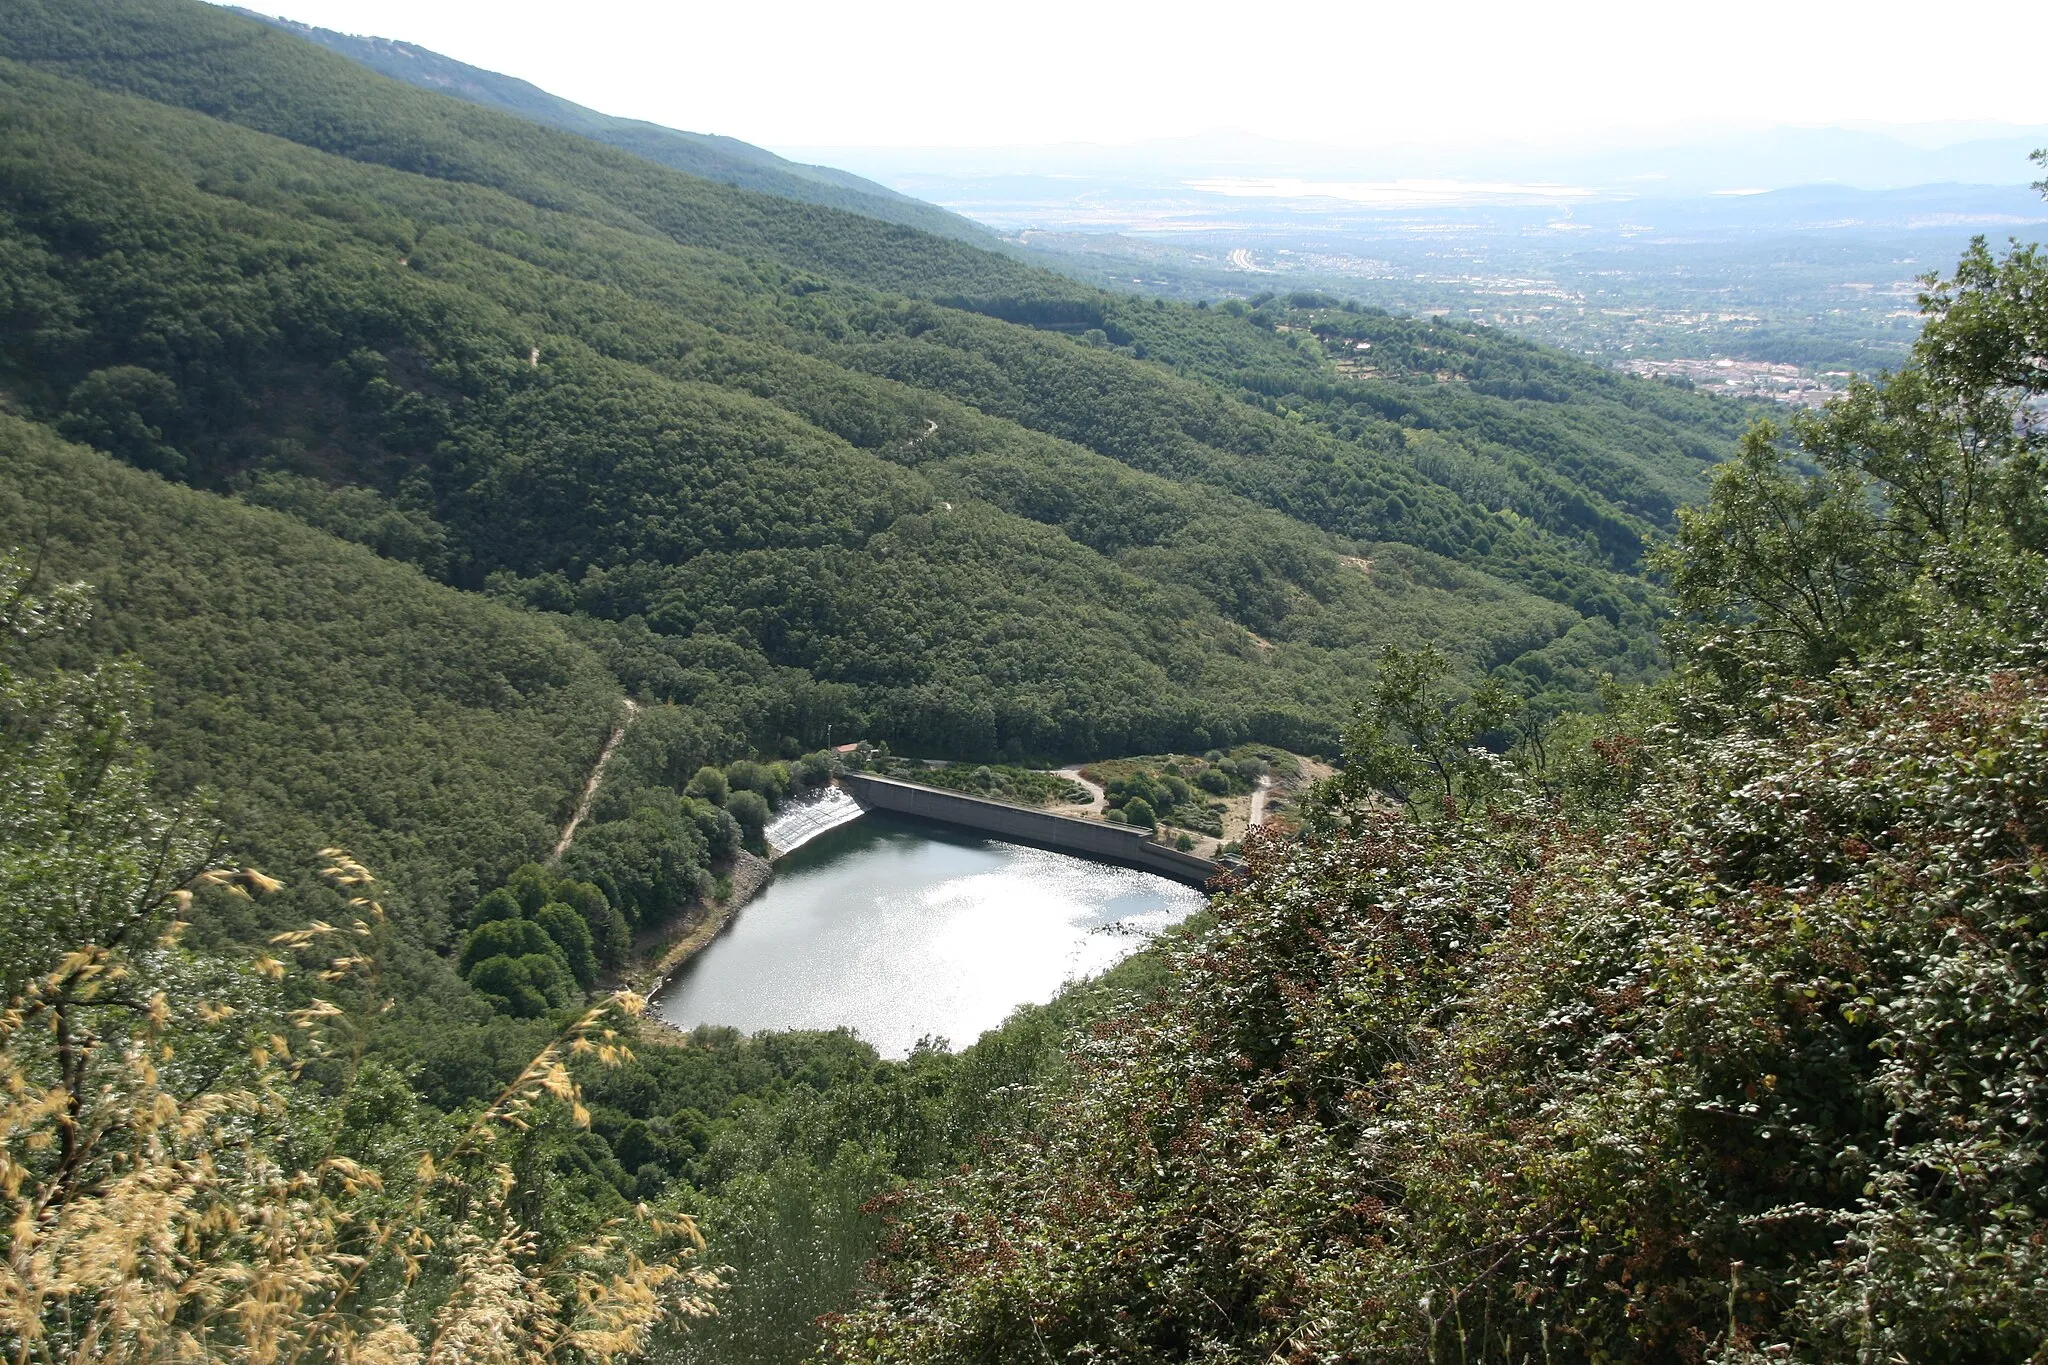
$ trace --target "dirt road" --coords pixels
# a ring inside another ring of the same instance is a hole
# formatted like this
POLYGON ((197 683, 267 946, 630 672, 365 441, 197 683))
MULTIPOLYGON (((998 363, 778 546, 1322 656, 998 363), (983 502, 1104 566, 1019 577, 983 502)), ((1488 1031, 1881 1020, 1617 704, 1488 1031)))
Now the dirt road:
POLYGON ((1263 823, 1269 793, 1274 781, 1269 773, 1260 777, 1257 786, 1250 795, 1248 827, 1255 828, 1263 823))
POLYGON ((1061 814, 1101 817, 1106 809, 1106 795, 1102 787, 1080 776, 1080 766, 1076 765, 1056 770, 1059 775, 1069 779, 1089 792, 1091 799, 1087 806, 1062 806, 1061 814))
POLYGON ((637 703, 630 699, 623 700, 625 713, 606 742, 586 782, 577 806, 550 855, 550 860, 558 860, 570 849, 577 827, 589 816, 607 764, 613 756, 637 713, 637 703))

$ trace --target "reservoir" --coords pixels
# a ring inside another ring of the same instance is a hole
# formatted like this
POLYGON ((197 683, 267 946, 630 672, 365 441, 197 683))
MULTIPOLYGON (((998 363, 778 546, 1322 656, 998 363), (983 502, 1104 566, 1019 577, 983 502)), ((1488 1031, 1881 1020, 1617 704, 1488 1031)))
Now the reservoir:
POLYGON ((1205 903, 1202 892, 1157 875, 876 813, 818 832, 776 864, 776 876, 719 938, 688 963, 651 1003, 658 1016, 685 1030, 703 1024, 731 1025, 745 1031, 849 1027, 886 1056, 901 1057, 927 1035, 963 1048, 1020 1004, 1046 1002, 1070 979, 1099 973, 1205 903))

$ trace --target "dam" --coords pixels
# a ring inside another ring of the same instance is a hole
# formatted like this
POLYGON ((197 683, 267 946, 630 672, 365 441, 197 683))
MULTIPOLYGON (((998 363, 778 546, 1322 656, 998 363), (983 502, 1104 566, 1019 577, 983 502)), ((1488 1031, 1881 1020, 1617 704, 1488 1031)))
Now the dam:
POLYGON ((997 835, 1024 844, 1109 861, 1201 886, 1221 870, 1219 863, 1168 847, 1138 828, 1079 819, 858 772, 847 772, 838 781, 864 810, 878 810, 997 835))

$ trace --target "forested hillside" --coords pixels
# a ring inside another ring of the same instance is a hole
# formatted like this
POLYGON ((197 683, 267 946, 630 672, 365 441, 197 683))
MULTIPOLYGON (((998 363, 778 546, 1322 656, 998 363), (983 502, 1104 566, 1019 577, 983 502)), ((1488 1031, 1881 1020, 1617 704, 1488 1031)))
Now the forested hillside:
POLYGON ((1932 293, 1913 365, 1787 431, 1503 337, 1304 294, 1193 308, 1108 294, 903 225, 694 178, 618 149, 388 80, 270 26, 171 0, 18 0, 0 12, 0 1085, 0 1348, 13 1359, 923 1361, 2039 1360, 2048 1336, 2043 959, 2048 511, 2042 504, 2043 266, 2035 250, 1974 251, 1932 293), (661 1037, 616 985, 633 943, 718 900, 779 799, 831 775, 823 743, 857 735, 930 754, 1036 762, 1269 743, 1343 758, 1203 914, 1148 952, 965 1047, 886 1061, 848 1033, 661 1037))
POLYGON ((484 880, 545 855, 570 808, 571 796, 619 716, 619 688, 596 654, 548 620, 429 582, 416 572, 273 513, 176 486, 57 440, 16 418, 0 417, 0 540, 37 549, 46 580, 88 582, 97 608, 90 629, 67 638, 48 662, 73 665, 130 655, 147 664, 156 722, 146 734, 159 775, 175 791, 212 791, 239 856, 279 871, 310 867, 319 848, 343 842, 378 864, 416 913, 418 940, 437 947, 484 880))
POLYGON ((1435 645, 1468 676, 1495 669, 1542 713, 1583 700, 1601 674, 1646 675, 1658 667, 1636 545, 1686 490, 1729 420, 1717 408, 1482 337, 1296 300, 1246 315, 1122 300, 902 226, 708 183, 558 132, 394 83, 276 30, 197 4, 12 5, 0 18, 0 390, 10 408, 4 530, 49 582, 78 577, 96 594, 91 630, 61 634, 60 662, 133 655, 151 675, 150 772, 165 795, 211 801, 223 851, 286 876, 264 913, 216 899, 198 928, 214 944, 322 913, 315 853, 338 843, 379 870, 414 991, 406 1014, 378 1032, 439 1104, 473 1103, 532 1036, 527 1019, 620 967, 625 938, 712 894, 721 868, 791 782, 757 765, 856 734, 927 753, 1037 760, 1268 743, 1329 752, 1382 647, 1435 645), (476 908, 547 849, 629 696, 642 708, 577 848, 509 917, 476 908), (1360 390, 1276 316, 1411 337, 1407 366, 1360 390), (1462 381, 1552 378, 1538 397, 1437 392, 1438 353, 1455 354, 1462 381), (1401 405, 1402 425, 1329 397, 1401 405), (1598 504, 1609 541, 1571 523, 1598 504), (746 779, 698 785, 707 764, 746 779))
MULTIPOLYGON (((1259 836, 1209 916, 965 1049, 883 1062, 850 1036, 696 1034, 681 1048, 636 1038, 633 997, 512 1017, 419 944, 371 871, 333 849, 288 888, 216 844, 201 810, 162 804, 138 732, 146 679, 105 650, 126 629, 181 705, 151 727, 172 753, 193 694, 240 667, 488 736, 528 739, 612 698, 554 629, 307 529, 5 424, 10 517, 111 583, 103 605, 12 557, 0 565, 0 875, 13 911, 1 924, 0 1193, 9 1210, 0 1331, 24 1360, 313 1357, 355 1362, 651 1358, 681 1361, 1187 1360, 2036 1360, 2048 1339, 2041 917, 2048 878, 2043 619, 2048 619, 2048 522, 2039 475, 2043 264, 2034 250, 1977 251, 1935 291, 1915 366, 1787 432, 1757 428, 1667 550, 1676 672, 1496 752, 1478 743, 1517 710, 1500 681, 1463 693, 1436 652, 1389 649, 1298 834, 1259 836), (507 636, 562 670, 513 696, 446 701, 507 636), (398 604, 444 638, 412 642, 375 615, 336 630, 336 591, 398 604), (288 907, 314 921, 238 950, 217 929, 288 907), (243 590, 224 602, 195 580, 214 568, 243 590)), ((476 904, 465 949, 526 935, 538 950, 497 970, 555 962, 556 930, 605 900, 574 863, 519 868, 476 904)), ((346 703, 327 732, 265 731, 291 802, 350 735, 346 703)), ((705 742, 685 713, 667 711, 627 788, 705 742)), ((771 764, 739 763, 691 779, 690 819, 734 782, 774 786, 771 764)))
MULTIPOLYGON (((745 739, 718 727, 740 712, 773 714, 772 679, 705 709, 643 708, 573 849, 543 871, 578 789, 622 710, 606 657, 623 648, 603 624, 555 619, 445 586, 287 515, 174 484, 0 415, 0 533, 35 557, 1 561, 0 877, 12 910, 0 932, 0 973, 13 1004, 57 1028, 22 1033, 22 1014, 0 1014, 4 1074, 98 1091, 75 1158, 35 1170, 34 1114, 12 1107, 0 1167, 29 1176, 32 1200, 62 1189, 89 1226, 56 1221, 8 1276, 64 1305, 35 1358, 154 1358, 137 1297, 99 1292, 148 1280, 135 1241, 195 1239, 165 1300, 198 1316, 205 1355, 248 1328, 207 1317, 218 1276, 268 1286, 275 1325, 316 1340, 321 1307, 401 1299, 399 1265, 336 1298, 322 1282, 337 1227, 374 1242, 391 1191, 411 1232, 460 1243, 464 1228, 520 1228, 534 1239, 519 1297, 544 1338, 548 1294, 576 1286, 545 1267, 649 1201, 663 1213, 625 1244, 656 1261, 657 1317, 687 1306, 707 1284, 669 1274, 694 1253, 681 1212, 691 1210, 761 1276, 702 1337, 734 1359, 792 1349, 853 1280, 875 1226, 856 1206, 948 1156, 1015 1103, 994 1093, 1058 1062, 1054 1034, 1042 1020, 974 1055, 887 1063, 845 1032, 743 1041, 725 1029, 632 1055, 615 1049, 626 1018, 566 994, 532 1018, 494 997, 490 964, 473 961, 497 905, 540 890, 541 959, 555 960, 552 930, 569 908, 571 942, 617 966, 622 943, 573 933, 588 912, 662 915, 706 888, 710 856, 729 857, 740 832, 728 812, 680 792, 703 760, 738 751, 745 739), (117 1038, 139 1017, 125 989, 92 985, 107 971, 143 981, 166 1011, 161 1073, 126 1074, 121 1049, 84 1045, 65 1063, 44 1047, 67 1028, 117 1038), (326 1149, 353 1171, 387 1163, 391 1185, 353 1185, 369 1204, 307 1200, 268 1179, 267 1159, 326 1149), (871 1125, 866 1096, 900 1084, 919 1100, 891 1124, 893 1155, 860 1165, 834 1160, 843 1137, 871 1125), (163 1114, 183 1105, 207 1133, 225 1104, 257 1159, 252 1168, 196 1130, 163 1144, 150 1135, 163 1114), (167 1202, 120 1184, 140 1140, 150 1175, 202 1160, 215 1177, 167 1202), (507 1086, 525 1073, 572 1086, 563 1058, 589 1087, 585 1122, 507 1086), (240 1261, 237 1225, 221 1223, 219 1198, 267 1212, 258 1270, 240 1261), (842 1241, 828 1279, 789 1289, 800 1259, 815 1273, 819 1219, 842 1241), (470 1199, 506 1168, 518 1171, 516 1201, 470 1199), (490 1146, 498 1125, 523 1133, 515 1152, 490 1146), (436 1153, 447 1174, 417 1173, 420 1152, 436 1153)), ((493 1312, 450 1288, 472 1271, 440 1261, 412 1295, 413 1318, 493 1312)), ((617 1246, 575 1253, 633 1282, 617 1246)), ((734 780, 773 783, 781 769, 737 762, 734 780)), ((579 1354, 603 1359, 602 1339, 577 1338, 579 1354)), ((6 1313, 0 1331, 18 1342, 23 1319, 6 1313)))
POLYGON ((1634 575, 1643 535, 1665 521, 1734 428, 1723 407, 1485 338, 1444 330, 1409 371, 1359 384, 1271 319, 1121 300, 967 247, 856 216, 712 185, 532 124, 380 80, 334 55, 219 11, 139 0, 119 5, 13 6, 0 34, 10 67, 11 384, 30 413, 135 461, 217 489, 267 470, 374 489, 420 527, 425 565, 448 581, 610 619, 641 618, 670 657, 695 636, 735 640, 819 681, 802 731, 751 738, 814 744, 829 725, 948 753, 1089 753, 1258 738, 1322 748, 1372 645, 1434 636, 1469 666, 1507 665, 1554 704, 1649 665, 1647 592, 1634 575), (1465 383, 1437 383, 1429 348, 1459 354, 1465 383))

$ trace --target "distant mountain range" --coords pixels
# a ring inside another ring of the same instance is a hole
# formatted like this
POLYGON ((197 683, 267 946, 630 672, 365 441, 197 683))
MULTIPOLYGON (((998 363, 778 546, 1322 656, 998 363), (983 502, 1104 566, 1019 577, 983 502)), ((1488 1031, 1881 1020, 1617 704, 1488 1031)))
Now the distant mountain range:
POLYGON ((734 186, 857 213, 984 246, 994 245, 997 237, 977 223, 844 170, 792 161, 739 139, 677 130, 650 123, 610 116, 561 98, 523 80, 472 66, 410 43, 384 38, 349 35, 231 6, 238 13, 320 45, 391 78, 592 139, 680 171, 734 186))
POLYGON ((1417 234, 1553 231, 1624 237, 1660 234, 1701 241, 1819 232, 1915 231, 1943 227, 1995 235, 2048 220, 2048 206, 2026 185, 1938 183, 1874 190, 1825 183, 1704 193, 1639 195, 1556 183, 1428 179, 1320 179, 1288 174, 1187 176, 1066 173, 934 172, 902 175, 901 186, 1006 233, 1080 232, 1152 234, 1171 242, 1214 232, 1348 234, 1409 240, 1417 234))
POLYGON ((1539 186, 1605 197, 1660 198, 1824 185, 1881 191, 1936 184, 2022 186, 2039 176, 2027 156, 2048 143, 2048 126, 1988 125, 1904 125, 1890 128, 1802 127, 1704 131, 1560 144, 1489 143, 1483 146, 1408 145, 1352 147, 1275 140, 1231 130, 1122 146, 1079 144, 977 148, 850 147, 789 149, 792 155, 824 157, 912 193, 948 180, 1069 177, 1147 184, 1243 177, 1276 177, 1335 183, 1411 181, 1458 182, 1483 191, 1539 186))
POLYGON ((851 211, 977 245, 1016 252, 1092 279, 1098 272, 1041 237, 1020 245, 1012 233, 1269 231, 1290 228, 1412 235, 1420 221, 1454 220, 1466 231, 1523 231, 1563 210, 1579 229, 1634 237, 1650 230, 1708 241, 1819 230, 1910 231, 1933 227, 1996 233, 2042 219, 2027 153, 2048 143, 2048 129, 1992 124, 1774 128, 1638 134, 1635 138, 1550 145, 1344 147, 1276 140, 1229 129, 1120 147, 1083 144, 981 148, 811 148, 786 157, 736 138, 683 131, 600 113, 517 78, 475 67, 405 41, 350 35, 238 8, 238 13, 306 39, 394 79, 599 141, 685 173, 790 199, 851 211), (858 166, 867 176, 815 161, 858 166))

